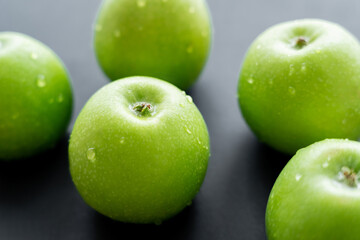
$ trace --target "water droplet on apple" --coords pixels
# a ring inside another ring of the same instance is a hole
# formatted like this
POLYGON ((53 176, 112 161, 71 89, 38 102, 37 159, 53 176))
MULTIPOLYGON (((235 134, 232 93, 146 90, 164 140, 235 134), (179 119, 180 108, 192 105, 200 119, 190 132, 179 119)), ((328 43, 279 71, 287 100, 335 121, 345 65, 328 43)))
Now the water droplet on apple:
POLYGON ((125 142, 125 138, 123 136, 120 140, 120 144, 124 144, 125 142))
POLYGON ((295 68, 293 64, 290 64, 289 69, 289 76, 292 76, 294 74, 295 70, 295 68))
POLYGON ((291 95, 295 95, 296 93, 296 89, 295 88, 290 86, 288 89, 288 90, 291 95))
POLYGON ((186 93, 185 91, 181 91, 182 95, 184 95, 185 97, 186 93))
POLYGON ((19 117, 19 113, 16 113, 12 115, 12 119, 14 120, 18 118, 19 117))
POLYGON ((64 98, 63 94, 61 93, 60 93, 57 99, 58 102, 61 103, 63 102, 64 98))
POLYGON ((299 180, 303 177, 302 176, 301 174, 296 174, 295 179, 297 181, 301 181, 299 180))
POLYGON ((103 25, 97 24, 95 26, 95 31, 99 32, 102 31, 103 27, 101 26, 103 25))
POLYGON ((137 6, 140 8, 142 8, 146 6, 146 1, 144 0, 138 0, 137 2, 137 6))
POLYGON ((196 13, 195 12, 195 9, 192 5, 189 9, 189 13, 192 14, 196 13))
POLYGON ((201 142, 199 138, 197 138, 197 142, 200 146, 201 144, 201 142))
POLYGON ((161 226, 162 222, 161 220, 157 220, 153 223, 155 223, 155 225, 159 226, 160 224, 161 226))
POLYGON ((95 149, 93 148, 89 148, 87 152, 87 159, 91 162, 95 162, 96 160, 96 156, 95 149))
POLYGON ((186 98, 189 103, 193 103, 193 100, 191 96, 187 95, 186 98))
POLYGON ((346 119, 343 119, 342 122, 343 125, 346 125, 347 121, 346 119))
POLYGON ((329 161, 333 158, 331 156, 328 156, 327 161, 329 161))
POLYGON ((316 52, 318 54, 322 53, 321 52, 321 49, 317 49, 316 52))
POLYGON ((273 85, 273 79, 269 79, 269 84, 272 85, 273 85))
POLYGON ((192 132, 187 128, 186 127, 186 131, 188 134, 192 134, 192 132))
POLYGON ((193 49, 194 51, 193 46, 189 45, 191 46, 188 46, 186 51, 188 51, 186 52, 190 54, 193 53, 193 49))
POLYGON ((38 55, 35 53, 31 53, 31 57, 33 60, 37 60, 38 59, 38 55))
POLYGON ((322 165, 323 168, 327 168, 329 165, 329 163, 328 162, 324 162, 322 165))
POLYGON ((250 78, 246 81, 250 84, 253 84, 254 83, 254 79, 250 78))
POLYGON ((260 44, 256 46, 257 49, 261 49, 262 48, 261 44, 260 44))
POLYGON ((114 36, 115 38, 119 38, 121 36, 121 32, 119 30, 115 30, 114 32, 114 36))
POLYGON ((54 103, 54 98, 50 98, 48 102, 51 104, 54 103))
POLYGON ((307 63, 302 63, 301 70, 302 72, 306 72, 307 69, 306 64, 307 63))
POLYGON ((42 88, 46 86, 46 83, 45 76, 41 74, 39 75, 38 75, 36 83, 38 87, 42 88))
POLYGON ((180 103, 179 106, 183 108, 186 106, 182 103, 180 103))
POLYGON ((202 37, 207 37, 208 36, 208 32, 204 30, 201 32, 202 37))
POLYGON ((209 147, 205 145, 202 147, 207 150, 209 149, 209 147))

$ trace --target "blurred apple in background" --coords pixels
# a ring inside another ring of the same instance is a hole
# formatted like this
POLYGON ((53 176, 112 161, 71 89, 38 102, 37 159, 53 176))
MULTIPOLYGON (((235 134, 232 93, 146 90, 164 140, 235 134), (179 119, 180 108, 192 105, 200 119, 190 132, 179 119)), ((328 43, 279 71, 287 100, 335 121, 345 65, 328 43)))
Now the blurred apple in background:
POLYGON ((57 141, 65 132, 71 116, 72 106, 72 91, 69 77, 65 67, 61 61, 52 50, 40 42, 28 36, 19 33, 7 32, 2 32, 0 35, 0 159, 7 160, 28 157, 50 148, 55 145, 57 141))
POLYGON ((279 24, 270 28, 260 35, 252 44, 245 58, 241 71, 238 88, 239 102, 243 116, 250 127, 261 141, 280 151, 290 154, 295 153, 298 149, 325 138, 347 138, 355 140, 360 137, 360 45, 356 38, 339 25, 322 20, 312 19, 305 19, 279 24))
POLYGON ((210 51, 212 30, 209 10, 205 0, 104 0, 99 11, 95 25, 94 42, 95 50, 98 61, 106 75, 112 80, 135 75, 156 77, 167 81, 182 89, 187 89, 195 82, 204 67, 210 51))

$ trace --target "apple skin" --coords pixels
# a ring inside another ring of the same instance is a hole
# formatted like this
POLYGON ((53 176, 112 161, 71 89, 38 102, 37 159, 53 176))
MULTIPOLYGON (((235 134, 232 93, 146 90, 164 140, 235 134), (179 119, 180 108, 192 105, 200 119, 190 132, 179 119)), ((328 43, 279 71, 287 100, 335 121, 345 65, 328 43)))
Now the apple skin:
POLYGON ((112 80, 130 76, 150 76, 165 80, 184 90, 190 87, 196 80, 204 67, 210 51, 211 41, 211 22, 209 10, 205 0, 104 0, 97 16, 94 35, 94 43, 96 55, 99 63, 105 74, 112 80))
POLYGON ((306 19, 276 25, 267 30, 258 37, 249 48, 242 67, 238 87, 239 104, 244 118, 259 140, 284 153, 293 154, 299 149, 315 142, 328 138, 348 138, 356 141, 360 136, 360 46, 358 42, 352 35, 339 25, 322 20, 306 19), (298 49, 293 45, 298 37, 308 38, 309 44, 298 49))
POLYGON ((209 138, 207 128, 201 114, 196 107, 191 98, 174 86, 164 81, 148 77, 131 77, 110 83, 95 93, 85 105, 77 119, 70 139, 69 152, 71 176, 80 194, 87 204, 102 214, 119 221, 133 223, 154 223, 158 224, 180 212, 183 208, 190 204, 202 184, 206 173, 209 155, 209 138), (132 109, 134 104, 142 102, 150 103, 156 111, 151 116, 138 116, 132 109))
POLYGON ((64 65, 54 52, 42 43, 28 36, 19 33, 9 32, 0 32, 0 39, 0 146, 0 159, 5 160, 24 158, 31 156, 53 147, 58 140, 65 132, 71 116, 72 108, 72 91, 69 77, 64 65))
POLYGON ((360 143, 358 142, 338 139, 322 140, 298 151, 294 157, 290 160, 277 179, 269 197, 266 213, 266 224, 267 236, 269 240, 298 240, 302 239, 311 240, 340 240, 344 239, 355 240, 359 239, 360 233, 358 226, 358 222, 360 222, 360 190, 359 186, 350 186, 343 180, 338 177, 342 176, 342 168, 345 167, 354 170, 357 174, 360 170, 360 143))

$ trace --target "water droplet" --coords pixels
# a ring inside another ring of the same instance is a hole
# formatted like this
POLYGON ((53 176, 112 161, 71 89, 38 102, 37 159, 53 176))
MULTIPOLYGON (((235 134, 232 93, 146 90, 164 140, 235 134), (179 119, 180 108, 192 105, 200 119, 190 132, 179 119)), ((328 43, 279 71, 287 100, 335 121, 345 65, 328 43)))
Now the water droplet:
POLYGON ((119 38, 121 36, 121 32, 119 30, 115 30, 114 33, 114 37, 119 38))
POLYGON ((273 85, 273 79, 270 79, 269 82, 270 85, 273 85))
POLYGON ((101 26, 103 25, 97 24, 95 26, 95 31, 99 32, 102 31, 103 27, 101 26))
POLYGON ((46 83, 45 76, 41 74, 39 75, 38 75, 36 83, 38 87, 42 88, 46 86, 46 83))
POLYGON ((192 132, 187 128, 186 127, 186 131, 188 134, 192 134, 192 132))
POLYGON ((209 147, 205 145, 202 147, 207 150, 209 149, 209 147))
POLYGON ((328 156, 327 161, 329 161, 333 158, 331 156, 328 156))
POLYGON ((290 86, 288 89, 288 90, 291 95, 295 95, 296 93, 296 89, 295 88, 290 86))
POLYGON ((208 32, 204 30, 204 31, 201 32, 201 34, 203 37, 207 37, 208 36, 208 32))
POLYGON ((323 168, 327 168, 329 165, 329 163, 328 162, 324 162, 322 165, 323 168))
POLYGON ((52 99, 48 99, 50 100, 48 101, 50 104, 54 103, 54 98, 50 98, 52 99))
POLYGON ((296 174, 295 179, 297 181, 301 181, 299 180, 303 177, 302 176, 301 174, 296 174))
POLYGON ((201 144, 201 142, 199 138, 197 138, 197 142, 200 146, 201 144))
POLYGON ((19 113, 16 113, 12 115, 12 119, 14 120, 18 118, 19 117, 19 113))
POLYGON ((294 74, 295 70, 295 68, 293 64, 290 64, 289 69, 289 76, 292 76, 294 74))
POLYGON ((254 83, 254 79, 250 78, 246 81, 250 84, 253 84, 254 83))
POLYGON ((185 96, 186 94, 186 92, 185 91, 180 92, 183 93, 181 94, 185 96))
POLYGON ((347 121, 346 119, 343 119, 342 122, 343 125, 346 125, 347 121))
POLYGON ((146 6, 146 1, 144 0, 138 0, 137 2, 137 6, 140 8, 142 8, 146 6))
POLYGON ((123 136, 120 140, 120 144, 124 144, 125 142, 125 138, 123 136))
POLYGON ((307 63, 302 63, 301 70, 302 72, 306 72, 307 69, 306 64, 307 63))
POLYGON ((322 53, 321 52, 321 49, 317 49, 316 52, 318 54, 322 53))
POLYGON ((260 44, 256 46, 257 49, 261 49, 262 47, 260 44))
POLYGON ((189 9, 189 13, 192 14, 196 13, 195 12, 195 9, 192 5, 189 9))
POLYGON ((96 160, 96 156, 95 149, 93 148, 89 148, 87 152, 87 159, 91 162, 95 162, 96 160))
POLYGON ((193 100, 191 96, 187 95, 186 98, 189 103, 193 103, 193 100))
POLYGON ((190 46, 192 45, 188 46, 187 51, 186 49, 187 53, 191 54, 192 52, 193 54, 193 50, 194 50, 192 46, 190 46))
POLYGON ((61 103, 63 102, 64 98, 63 94, 61 93, 60 93, 57 99, 58 102, 61 103))
POLYGON ((31 57, 33 60, 37 60, 38 59, 38 55, 35 53, 31 53, 31 57))
POLYGON ((256 62, 255 65, 258 66, 258 62, 256 62))
POLYGON ((182 103, 178 104, 180 105, 180 107, 184 108, 186 106, 182 103))

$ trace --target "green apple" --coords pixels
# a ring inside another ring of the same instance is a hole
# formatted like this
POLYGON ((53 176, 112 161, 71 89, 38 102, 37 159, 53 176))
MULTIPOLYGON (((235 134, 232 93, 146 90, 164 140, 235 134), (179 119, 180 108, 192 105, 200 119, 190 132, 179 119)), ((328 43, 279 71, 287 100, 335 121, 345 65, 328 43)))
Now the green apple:
POLYGON ((112 80, 130 76, 149 76, 163 79, 182 89, 186 89, 195 82, 202 70, 209 54, 211 42, 211 23, 209 11, 205 0, 104 0, 98 14, 95 26, 94 41, 95 50, 98 61, 106 75, 112 80))
POLYGON ((131 77, 108 84, 92 96, 82 110, 76 121, 70 140, 69 151, 71 175, 74 183, 86 203, 99 212, 113 219, 124 222, 137 223, 160 223, 176 214, 189 204, 199 190, 206 172, 209 155, 209 138, 207 128, 201 114, 193 103, 192 98, 171 84, 163 81, 148 77, 131 77))
POLYGON ((322 20, 308 19, 283 23, 272 27, 260 35, 253 43, 248 51, 242 67, 238 86, 239 104, 245 120, 260 140, 280 151, 291 154, 295 153, 299 149, 317 141, 327 138, 348 138, 354 140, 360 137, 360 44, 352 35, 339 25, 322 20))
POLYGON ((360 229, 357 227, 360 220, 360 142, 336 139, 332 139, 319 142, 299 150, 296 154, 288 163, 279 176, 271 192, 268 203, 266 213, 266 225, 268 240, 341 240, 345 239, 350 240, 358 240, 360 235, 360 229))
POLYGON ((9 32, 0 32, 0 39, 0 154, 0 159, 7 160, 29 157, 53 146, 64 133, 70 120, 72 109, 72 91, 68 74, 64 66, 61 61, 52 50, 40 42, 28 36, 19 33, 9 32))

